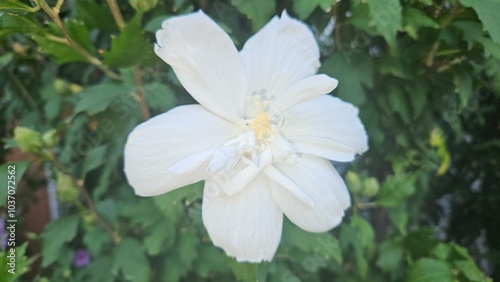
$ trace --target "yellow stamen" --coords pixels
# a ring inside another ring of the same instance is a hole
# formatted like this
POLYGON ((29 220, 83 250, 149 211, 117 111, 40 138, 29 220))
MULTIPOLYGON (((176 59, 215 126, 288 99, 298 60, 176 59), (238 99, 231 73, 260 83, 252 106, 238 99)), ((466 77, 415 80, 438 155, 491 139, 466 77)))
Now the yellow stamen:
POLYGON ((271 136, 271 130, 270 117, 269 113, 265 112, 261 112, 263 113, 259 113, 249 124, 249 127, 255 131, 255 135, 257 140, 259 141, 263 139, 264 138, 271 136))

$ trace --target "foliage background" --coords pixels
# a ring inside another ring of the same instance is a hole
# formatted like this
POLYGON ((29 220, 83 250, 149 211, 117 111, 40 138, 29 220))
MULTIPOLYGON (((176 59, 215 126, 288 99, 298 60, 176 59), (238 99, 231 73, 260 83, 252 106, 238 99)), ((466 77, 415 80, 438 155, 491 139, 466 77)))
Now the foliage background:
MULTIPOLYGON (((55 180, 62 217, 48 224, 41 236, 26 234, 18 235, 18 276, 22 275, 34 259, 41 259, 42 268, 31 274, 40 281, 231 281, 235 279, 269 281, 482 281, 490 277, 500 280, 500 164, 500 26, 498 20, 499 0, 275 0, 125 0, 38 0, 32 1, 0 0, 0 84, 3 145, 2 159, 17 147, 36 156, 32 163, 45 166, 45 174, 55 180), (286 221, 280 247, 273 262, 259 265, 238 264, 212 245, 202 224, 200 211, 202 182, 153 199, 135 197, 123 174, 123 148, 128 132, 147 117, 193 101, 179 83, 171 69, 152 53, 155 32, 165 18, 190 12, 201 8, 228 32, 239 47, 274 15, 285 9, 311 26, 319 41, 323 64, 320 71, 339 79, 340 84, 333 94, 358 106, 370 138, 370 150, 351 164, 337 164, 351 191, 354 203, 343 224, 329 233, 313 234, 305 232, 286 221), (76 249, 88 249, 91 259, 87 266, 77 267, 71 263, 76 249), (26 238, 43 243, 41 254, 25 252, 26 238), (18 125, 30 129, 13 131, 18 125)), ((6 255, 2 251, 0 280, 9 281, 16 278, 4 271, 6 255)), ((5 191, 2 187, 1 202, 5 212, 5 191)), ((5 182, 7 164, 3 164, 1 174, 5 182)), ((19 211, 29 208, 30 203, 25 201, 19 211)), ((17 162, 18 168, 24 168, 28 162, 17 162)), ((21 197, 26 198, 33 190, 28 189, 21 197)))

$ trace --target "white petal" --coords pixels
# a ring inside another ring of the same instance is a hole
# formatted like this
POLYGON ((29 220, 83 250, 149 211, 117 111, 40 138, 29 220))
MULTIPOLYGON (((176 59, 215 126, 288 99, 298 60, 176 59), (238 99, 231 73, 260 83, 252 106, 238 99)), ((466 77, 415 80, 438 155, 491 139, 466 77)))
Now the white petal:
POLYGON ((191 95, 202 105, 221 116, 229 119, 242 118, 244 113, 244 104, 247 86, 245 71, 237 50, 230 38, 220 27, 200 10, 199 12, 183 16, 174 17, 163 22, 162 29, 156 32, 157 42, 155 51, 158 56, 171 66, 182 84, 191 95))
POLYGON ((284 188, 288 190, 295 198, 301 201, 305 204, 311 207, 314 207, 314 200, 296 183, 286 175, 274 166, 270 166, 266 168, 265 173, 273 180, 278 183, 284 188))
POLYGON ((335 79, 323 74, 319 74, 321 75, 316 75, 305 78, 295 83, 286 89, 282 94, 277 96, 275 101, 273 103, 274 108, 280 111, 285 110, 297 104, 310 100, 317 98, 325 94, 329 93, 338 86, 338 80, 335 79))
POLYGON ((291 193, 287 189, 277 182, 272 185, 272 193, 274 198, 285 215, 294 223, 306 231, 315 232, 324 232, 334 227, 340 223, 344 214, 344 210, 350 206, 350 198, 346 187, 342 179, 327 160, 313 156, 304 156, 295 164, 290 165, 284 164, 275 164, 276 168, 293 181, 306 193, 314 200, 314 206, 308 205, 291 193))
POLYGON ((214 196, 209 192, 218 189, 210 186, 220 186, 212 178, 206 179, 202 209, 203 221, 211 239, 215 245, 222 248, 228 256, 234 257, 239 261, 258 262, 271 260, 276 252, 281 236, 283 214, 275 203, 270 190, 270 180, 263 173, 257 177, 244 189, 232 196, 228 196, 223 193, 214 196))
POLYGON ((230 196, 235 194, 239 192, 244 188, 262 172, 272 161, 272 157, 271 150, 268 149, 263 152, 260 157, 260 163, 258 167, 252 162, 249 162, 246 167, 242 169, 232 176, 229 181, 223 184, 222 188, 225 193, 230 196))
POLYGON ((138 126, 130 133, 125 147, 124 160, 125 172, 129 182, 135 190, 136 194, 143 196, 152 196, 161 194, 206 178, 206 165, 202 165, 205 159, 210 157, 210 150, 218 147, 228 140, 238 135, 241 131, 236 126, 199 105, 189 105, 175 108, 163 114, 154 117, 138 126), (186 160, 191 160, 191 168, 186 160))
POLYGON ((283 94, 286 89, 303 78, 314 75, 317 69, 320 65, 319 58, 319 49, 314 36, 308 26, 296 20, 291 18, 284 11, 281 18, 275 17, 259 31, 248 40, 240 52, 241 57, 245 66, 249 85, 248 93, 250 94, 254 91, 266 90, 266 95, 273 96, 277 96, 283 94))
POLYGON ((354 106, 339 99, 328 95, 325 95, 313 100, 298 104, 287 111, 281 131, 286 140, 293 144, 298 152, 313 154, 337 161, 350 161, 354 158, 355 154, 360 154, 366 151, 368 147, 368 139, 364 127, 359 119, 357 110, 354 106))

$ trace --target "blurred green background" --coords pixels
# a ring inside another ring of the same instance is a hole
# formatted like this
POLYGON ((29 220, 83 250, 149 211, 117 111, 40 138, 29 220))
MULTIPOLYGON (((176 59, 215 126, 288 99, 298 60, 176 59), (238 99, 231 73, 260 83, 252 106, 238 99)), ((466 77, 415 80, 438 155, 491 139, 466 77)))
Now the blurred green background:
MULTIPOLYGON (((499 0, 147 0, 38 0, 32 1, 0 0, 0 70, 2 187, 10 173, 8 166, 16 165, 16 182, 23 181, 16 189, 16 275, 9 273, 7 251, 0 252, 0 281, 197 281, 437 281, 473 281, 500 280, 500 56, 499 0), (179 83, 171 68, 153 54, 154 34, 165 18, 195 11, 201 8, 231 36, 238 48, 271 18, 284 10, 308 24, 316 35, 322 54, 321 72, 337 78, 341 84, 332 94, 356 105, 370 137, 370 150, 351 164, 335 164, 346 180, 354 202, 342 225, 328 233, 312 235, 285 221, 281 245, 273 261, 259 265, 239 264, 212 245, 200 219, 202 182, 155 198, 136 198, 123 173, 123 148, 127 135, 135 125, 174 106, 194 102, 179 83), (41 206, 47 215, 33 211, 41 206)), ((6 206, 7 189, 2 188, 0 214, 3 225, 10 209, 6 206)), ((0 226, 0 239, 8 235, 5 226, 0 226)))

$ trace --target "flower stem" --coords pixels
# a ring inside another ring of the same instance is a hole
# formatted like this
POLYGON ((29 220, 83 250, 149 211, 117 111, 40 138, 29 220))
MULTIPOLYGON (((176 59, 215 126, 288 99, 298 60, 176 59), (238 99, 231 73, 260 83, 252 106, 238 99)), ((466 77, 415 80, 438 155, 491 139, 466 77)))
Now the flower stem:
POLYGON ((55 8, 50 7, 45 0, 41 0, 40 3, 41 7, 45 12, 55 23, 61 32, 63 36, 66 40, 68 45, 70 46, 87 60, 87 61, 95 66, 106 74, 113 79, 121 80, 120 76, 112 71, 104 65, 103 65, 101 61, 89 53, 77 43, 72 39, 64 25, 59 15, 59 10, 58 5, 62 5, 63 1, 59 1, 55 8))
POLYGON ((118 233, 112 229, 109 225, 98 213, 96 209, 93 201, 87 190, 85 189, 83 180, 75 178, 71 173, 69 168, 68 168, 62 163, 54 156, 51 163, 62 172, 70 177, 75 185, 77 186, 80 192, 83 196, 85 200, 87 206, 92 216, 97 222, 110 236, 115 244, 119 243, 121 239, 118 233))

